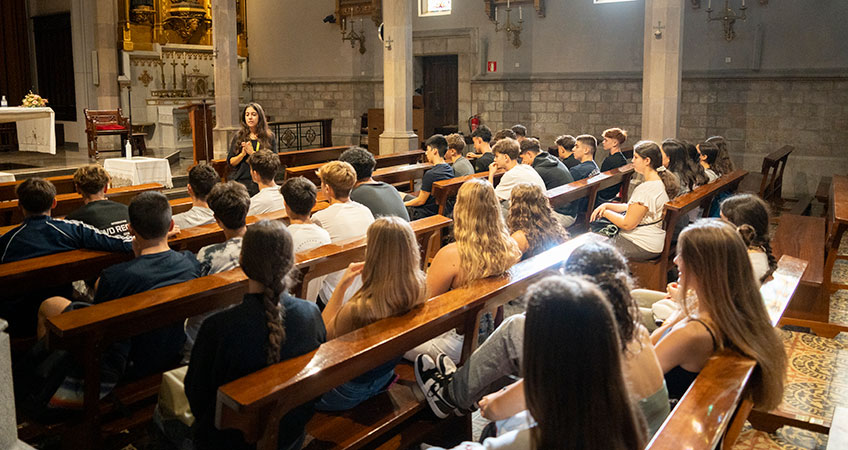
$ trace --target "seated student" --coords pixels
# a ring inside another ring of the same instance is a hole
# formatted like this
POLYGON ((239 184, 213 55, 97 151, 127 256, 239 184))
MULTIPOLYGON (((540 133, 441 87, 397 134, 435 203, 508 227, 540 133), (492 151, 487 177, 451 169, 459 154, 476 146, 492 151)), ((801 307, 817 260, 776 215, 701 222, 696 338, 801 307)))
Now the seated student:
POLYGON ((550 276, 530 287, 526 295, 528 303, 522 343, 512 345, 525 350, 520 365, 526 381, 523 391, 528 412, 523 427, 484 440, 482 444, 463 442, 455 450, 479 449, 532 450, 570 448, 623 450, 642 449, 646 443, 644 424, 629 394, 619 334, 613 312, 600 291, 587 281, 574 277, 550 276))
POLYGON ((475 159, 474 164, 476 173, 487 172, 490 164, 494 161, 494 155, 491 150, 490 142, 492 139, 492 131, 485 125, 481 125, 471 134, 473 145, 476 153, 469 152, 465 155, 469 159, 475 159))
POLYGON ((445 156, 445 160, 451 165, 454 171, 454 176, 457 177, 469 175, 475 173, 474 168, 469 160, 464 157, 463 154, 465 147, 465 141, 462 135, 456 133, 446 136, 448 144, 448 150, 445 156))
POLYGON ((680 183, 680 193, 677 195, 682 195, 693 190, 697 187, 708 183, 707 176, 703 169, 699 170, 699 166, 695 165, 689 157, 685 144, 675 139, 667 139, 662 142, 660 149, 662 151, 663 165, 675 175, 680 183))
MULTIPOLYGON (((129 261, 114 265, 102 271, 94 297, 94 305, 197 278, 200 274, 200 265, 191 252, 176 252, 168 247, 167 236, 173 225, 170 206, 166 197, 158 192, 144 192, 135 197, 129 205, 130 231, 134 238, 133 247, 136 257, 129 261)), ((127 341, 114 344, 103 354, 103 368, 101 374, 101 393, 108 392, 121 379, 145 376, 172 368, 180 361, 185 338, 183 324, 179 323, 139 335, 127 341)), ((82 380, 75 374, 65 380, 50 400, 47 407, 60 408, 79 406, 83 398, 84 388, 82 380)), ((44 336, 46 319, 67 311, 91 305, 80 302, 72 303, 64 298, 54 297, 44 301, 39 310, 39 338, 44 336)))
MULTIPOLYGON (((363 236, 374 219, 373 215, 368 208, 350 199, 350 192, 356 181, 356 173, 349 163, 338 161, 332 161, 320 167, 318 175, 322 182, 322 189, 326 197, 330 202, 330 207, 312 214, 312 222, 327 231, 332 242, 336 242, 363 236)), ((331 298, 333 292, 340 280, 344 271, 338 271, 326 276, 319 293, 319 303, 323 305, 331 298)))
POLYGON ((520 143, 527 139, 527 128, 523 125, 517 124, 511 127, 511 131, 515 134, 515 139, 520 143))
MULTIPOLYGON (((556 157, 546 152, 541 151, 540 144, 538 140, 534 138, 527 138, 520 143, 520 152, 521 160, 523 164, 532 166, 541 177, 547 190, 570 183, 574 181, 568 168, 556 157)), ((569 205, 564 205, 555 210, 558 221, 565 227, 571 226, 575 220, 573 213, 569 205)))
POLYGON ((433 182, 450 179, 454 177, 454 173, 451 167, 444 159, 448 149, 447 140, 440 134, 432 135, 425 143, 427 160, 434 166, 423 174, 421 187, 417 197, 413 197, 409 194, 404 197, 404 204, 409 208, 411 220, 415 220, 432 216, 438 214, 438 206, 435 201, 435 197, 431 195, 433 182))
MULTIPOLYGON (((328 339, 333 339, 385 318, 404 314, 426 300, 426 289, 425 276, 420 267, 420 255, 417 241, 409 223, 398 218, 388 216, 379 218, 369 226, 367 236, 368 243, 364 263, 351 263, 322 313, 328 339), (362 285, 348 301, 344 303, 344 293, 351 285, 355 277, 360 273, 362 277, 362 285)), ((401 358, 396 358, 324 394, 316 405, 318 411, 336 411, 350 409, 388 388, 395 378, 394 368, 401 358)))
POLYGON ((282 210, 284 209, 283 198, 275 181, 275 178, 280 168, 280 161, 278 155, 268 150, 259 150, 248 157, 248 162, 252 179, 257 185, 259 190, 258 193, 251 197, 250 208, 248 212, 248 216, 254 216, 260 214, 282 210))
POLYGON ((748 246, 748 255, 751 262, 755 278, 762 284, 773 274, 777 267, 777 260, 773 253, 770 245, 769 230, 770 217, 768 204, 756 194, 738 194, 725 199, 720 205, 720 217, 736 226, 748 246))
POLYGON ((129 236, 128 225, 128 216, 127 205, 107 199, 106 193, 110 180, 110 176, 103 167, 98 164, 91 164, 80 167, 76 170, 73 177, 76 192, 82 196, 84 205, 66 216, 64 220, 74 220, 90 225, 104 233, 111 236, 129 236))
MULTIPOLYGON (((270 365, 305 354, 319 347, 327 338, 317 305, 293 297, 285 292, 290 283, 288 276, 294 267, 294 257, 291 237, 279 221, 260 221, 250 227, 244 235, 241 254, 241 266, 249 279, 247 291, 241 303, 208 318, 200 329, 185 379, 185 393, 196 420, 192 427, 195 449, 251 449, 238 430, 220 430, 214 427, 218 387, 270 365)), ((312 401, 293 409, 283 417, 279 425, 278 449, 300 449, 304 439, 304 427, 313 414, 312 401)))
POLYGON ((176 226, 182 229, 213 223, 215 222, 213 210, 209 206, 207 202, 207 197, 212 189, 220 180, 216 171, 209 165, 205 163, 201 163, 189 169, 187 190, 192 202, 192 208, 185 212, 174 215, 173 219, 176 226))
POLYGON ((661 152, 657 144, 649 141, 641 141, 635 145, 633 161, 634 171, 644 176, 645 181, 636 187, 627 203, 603 203, 592 212, 591 221, 605 219, 620 229, 614 240, 615 245, 629 261, 647 261, 661 255, 665 241, 665 231, 662 226, 665 203, 676 196, 679 187, 675 176, 663 168, 661 152))
MULTIPOLYGON (((639 322, 636 306, 629 292, 632 282, 626 261, 614 247, 605 243, 587 243, 574 250, 566 262, 564 271, 575 276, 583 276, 599 288, 612 308, 618 332, 625 379, 630 397, 644 415, 651 435, 657 430, 669 412, 668 395, 661 370, 647 331, 639 322)), ((462 413, 475 409, 478 402, 484 417, 493 420, 502 420, 523 410, 525 401, 521 391, 523 383, 519 382, 506 390, 485 396, 499 380, 508 375, 518 376, 522 357, 522 342, 525 331, 525 314, 518 314, 508 317, 488 340, 472 353, 465 365, 452 374, 431 372, 436 378, 428 382, 422 371, 433 367, 433 363, 423 355, 416 364, 416 375, 424 387, 436 385, 428 390, 428 401, 437 417, 445 417, 445 412, 458 411, 462 413)), ((451 371, 450 363, 442 358, 444 367, 451 371)))
POLYGON ((680 273, 680 287, 675 298, 681 307, 650 335, 659 361, 664 372, 670 399, 680 399, 713 353, 724 348, 731 348, 758 362, 752 381, 752 399, 756 408, 767 412, 782 402, 786 356, 781 340, 772 325, 759 291, 759 284, 755 278, 743 239, 733 226, 719 219, 702 219, 683 230, 678 241, 676 262, 680 273), (688 298, 691 290, 697 299, 695 305, 690 309, 688 298))
MULTIPOLYGON (((239 267, 239 258, 241 253, 242 239, 246 231, 246 218, 250 203, 250 199, 247 189, 243 184, 233 181, 215 184, 206 198, 209 206, 213 212, 215 221, 222 230, 226 239, 224 242, 204 246, 197 252, 197 259, 201 265, 201 276, 219 273, 239 267)), ((185 326, 186 342, 184 349, 184 362, 187 363, 198 332, 205 318, 218 311, 213 311, 187 319, 185 326)))
POLYGON ((576 143, 573 149, 573 155, 580 163, 570 169, 573 179, 576 181, 592 177, 599 174, 600 170, 594 160, 594 156, 597 148, 597 139, 593 136, 584 134, 575 138, 576 143))
MULTIPOLYGON (((428 296, 432 298, 481 278, 502 274, 520 260, 521 252, 517 244, 510 236, 503 217, 499 212, 497 198, 491 185, 482 179, 472 179, 462 184, 458 192, 453 219, 455 241, 441 248, 435 256, 427 272, 428 296)), ((445 352, 455 363, 460 360, 463 340, 462 336, 452 330, 415 348, 404 355, 406 359, 413 361, 422 352, 434 357, 445 352)), ((484 318, 485 331, 488 332, 490 318, 484 318)))
POLYGON ((536 185, 528 183, 521 183, 513 187, 507 219, 507 224, 513 238, 516 242, 523 255, 522 259, 532 257, 566 241, 569 237, 550 205, 543 189, 536 185))
POLYGON ((720 176, 713 167, 716 163, 719 151, 716 145, 709 142, 702 142, 696 146, 697 149, 700 156, 700 164, 704 171, 709 183, 713 182, 720 176))
MULTIPOLYGON (((621 146, 626 140, 627 136, 627 132, 619 128, 612 128, 605 130, 602 134, 603 138, 602 147, 610 153, 601 164, 600 171, 603 172, 618 168, 628 164, 621 150, 621 146)), ((620 191, 620 182, 619 184, 600 190, 597 195, 597 199, 595 205, 597 205, 614 200, 618 195, 620 191)))
MULTIPOLYGON (((309 179, 302 177, 294 177, 286 180, 281 187, 281 192, 285 200, 285 205, 289 223, 288 230, 292 237, 295 255, 332 242, 330 235, 327 231, 315 224, 310 219, 311 210, 315 206, 317 194, 317 188, 309 179)), ((310 281, 307 287, 306 300, 315 302, 320 288, 325 278, 319 277, 310 281)))
MULTIPOLYGON (((132 238, 127 236, 110 236, 91 226, 78 222, 50 218, 50 211, 55 205, 56 190, 52 183, 44 179, 35 177, 24 181, 16 189, 19 204, 24 216, 23 223, 0 237, 0 263, 6 263, 78 249, 86 249, 116 252, 131 252, 133 248, 132 238)), ((0 317, 8 321, 10 335, 14 337, 30 337, 35 334, 36 320, 39 304, 46 298, 53 296, 71 297, 72 293, 71 285, 63 285, 54 288, 38 290, 34 285, 34 291, 14 298, 4 298, 0 303, 0 317)))
POLYGON ((350 164, 356 172, 357 180, 350 194, 352 200, 367 207, 375 217, 390 215, 409 220, 409 215, 396 188, 389 184, 373 180, 372 175, 376 165, 376 160, 371 152, 359 147, 352 147, 340 155, 339 160, 350 164))
POLYGON ((574 155, 573 150, 576 144, 575 138, 569 135, 562 135, 556 138, 555 143, 557 147, 559 157, 569 170, 581 163, 574 155))
POLYGON ((522 182, 526 182, 537 185, 545 190, 545 182, 539 174, 532 166, 525 164, 520 164, 520 148, 518 142, 510 138, 505 138, 498 141, 493 148, 495 156, 495 161, 490 165, 488 179, 490 184, 494 185, 494 176, 498 169, 502 169, 506 170, 495 190, 496 195, 505 211, 508 206, 511 191, 515 185, 522 182))
POLYGON ((729 155, 729 147, 727 142, 722 136, 714 136, 707 139, 706 142, 715 145, 718 151, 714 163, 710 163, 712 168, 718 176, 727 175, 735 170, 734 164, 729 155))

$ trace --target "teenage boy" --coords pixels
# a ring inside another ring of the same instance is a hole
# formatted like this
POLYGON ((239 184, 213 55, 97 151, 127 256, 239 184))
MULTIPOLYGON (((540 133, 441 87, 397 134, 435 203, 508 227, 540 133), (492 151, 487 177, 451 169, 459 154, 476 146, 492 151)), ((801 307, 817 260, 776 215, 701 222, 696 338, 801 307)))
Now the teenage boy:
POLYGON ((213 210, 208 205, 207 198, 212 189, 220 180, 216 171, 209 165, 205 163, 201 163, 189 169, 187 190, 192 202, 192 208, 185 212, 172 216, 176 226, 182 229, 208 224, 215 222, 213 210))
POLYGON ((250 172, 252 180, 258 185, 259 192, 251 198, 250 208, 248 212, 249 216, 282 210, 284 209, 283 198, 279 191, 279 187, 275 182, 275 178, 280 168, 280 161, 278 155, 268 150, 261 150, 254 153, 248 157, 248 163, 250 167, 250 172))
POLYGON ((594 156, 597 148, 597 140, 593 135, 579 135, 576 139, 576 144, 573 150, 574 156, 580 163, 570 169, 572 176, 575 181, 591 177, 599 174, 600 170, 594 160, 594 156))
MULTIPOLYGON (((600 171, 604 172, 618 168, 628 164, 621 150, 621 145, 626 141, 627 135, 626 131, 619 128, 611 128, 604 131, 602 134, 603 139, 602 144, 603 148, 610 153, 601 164, 600 171)), ((605 203, 610 202, 617 197, 620 191, 620 182, 619 184, 606 188, 598 192, 595 206, 605 203)))
POLYGON ((527 137, 527 128, 523 125, 517 124, 510 128, 515 135, 515 139, 521 144, 527 137))
POLYGON ((75 220, 92 226, 104 233, 111 236, 129 236, 128 225, 128 214, 127 205, 109 200, 105 196, 110 181, 110 177, 103 167, 97 164, 81 166, 74 173, 73 180, 76 192, 82 196, 84 205, 66 216, 65 220, 75 220))
MULTIPOLYGON (((313 214, 312 221, 329 233, 332 242, 360 237, 365 235, 369 226, 374 220, 373 214, 368 208, 350 199, 350 193, 356 181, 356 172, 349 163, 338 161, 332 161, 320 167, 318 174, 322 184, 322 190, 330 202, 330 206, 313 214)), ((324 304, 329 300, 344 271, 343 270, 327 275, 319 294, 320 298, 319 303, 324 304)))
MULTIPOLYGON (((56 204, 55 200, 56 190, 52 183, 42 178, 29 178, 19 185, 16 190, 19 203, 24 215, 23 223, 0 237, 0 263, 6 263, 78 249, 86 249, 116 252, 133 252, 132 238, 128 236, 109 236, 93 227, 79 222, 54 219, 50 217, 50 211, 56 204)), ((0 317, 8 321, 10 335, 14 337, 30 337, 35 334, 37 312, 41 301, 52 296, 72 296, 72 287, 68 284, 47 289, 41 289, 37 286, 33 286, 33 291, 17 297, 4 296, 0 303, 0 317)))
POLYGON ((558 150, 558 155, 569 170, 580 163, 573 154, 573 150, 576 144, 576 141, 574 137, 570 135, 561 135, 554 140, 558 150))
MULTIPOLYGON (((281 192, 285 200, 285 207, 289 220, 288 230, 291 234, 295 254, 309 250, 332 242, 330 235, 327 231, 315 224, 310 219, 311 211, 316 202, 317 194, 317 188, 310 180, 304 177, 294 177, 286 180, 281 186, 281 192)), ((319 277, 308 284, 306 299, 315 302, 319 290, 325 277, 319 277)), ((397 194, 393 194, 395 199, 402 204, 397 194)), ((406 214, 405 208, 400 208, 406 214)), ((353 191, 350 196, 353 200, 353 191)))
POLYGON ((546 185, 541 177, 532 166, 519 163, 520 146, 516 140, 509 138, 505 138, 498 141, 493 148, 495 157, 495 161, 490 165, 488 177, 490 183, 494 184, 494 176, 498 169, 502 169, 506 170, 495 190, 496 195, 501 202, 503 208, 508 208, 511 192, 514 187, 519 183, 530 183, 538 185, 544 190, 546 185))
MULTIPOLYGON (((169 202, 165 196, 158 192, 144 192, 135 197, 129 205, 130 233, 134 236, 133 249, 136 257, 132 260, 111 266, 103 271, 98 281, 93 303, 98 304, 197 278, 200 274, 200 265, 191 252, 176 252, 168 246, 167 235, 174 226, 169 202)), ((168 370, 176 365, 181 359, 185 336, 183 324, 179 323, 142 334, 109 347, 103 356, 101 393, 112 388, 124 376, 134 378, 168 370)), ((68 377, 50 401, 50 406, 61 407, 76 405, 81 401, 84 390, 81 380, 76 377, 68 377)), ((81 302, 72 303, 66 299, 53 297, 42 303, 39 313, 39 337, 43 336, 45 320, 69 310, 89 306, 81 302)))
POLYGON ((473 145, 476 153, 469 152, 465 156, 470 159, 475 159, 474 166, 477 173, 488 171, 489 166, 494 160, 494 155, 491 148, 490 143, 492 139, 492 132, 487 126, 481 125, 471 134, 473 145))
POLYGON ((365 206, 370 209, 374 217, 387 216, 397 216, 409 222, 409 215, 397 190, 392 186, 386 183, 373 180, 372 176, 376 163, 374 156, 368 151, 359 147, 352 147, 340 155, 339 160, 350 164, 355 169, 357 180, 350 195, 352 200, 365 206))
POLYGON ((427 160, 434 166, 423 175, 421 187, 417 197, 413 197, 409 194, 404 198, 405 204, 410 210, 410 219, 415 220, 431 216, 438 214, 438 206, 435 201, 435 197, 431 196, 433 182, 450 179, 454 177, 454 172, 450 165, 444 160, 448 147, 448 143, 444 136, 440 134, 435 134, 425 141, 427 160))
POLYGON ((464 138, 459 134, 455 133, 447 136, 448 150, 445 156, 445 160, 451 165, 454 171, 454 176, 457 177, 469 175, 475 173, 474 168, 469 160, 464 157, 463 154, 466 144, 464 138))

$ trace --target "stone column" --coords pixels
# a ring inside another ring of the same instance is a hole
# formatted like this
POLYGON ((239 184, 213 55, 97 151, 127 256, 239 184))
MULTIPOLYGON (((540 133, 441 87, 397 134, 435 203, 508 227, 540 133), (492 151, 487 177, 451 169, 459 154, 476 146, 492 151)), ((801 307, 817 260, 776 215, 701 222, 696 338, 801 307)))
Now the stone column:
POLYGON ((212 0, 212 21, 213 33, 215 92, 215 109, 216 125, 213 132, 214 157, 219 158, 226 158, 230 137, 240 128, 239 117, 239 96, 241 81, 241 74, 238 66, 236 20, 237 15, 236 2, 232 0, 212 0))
POLYGON ((676 137, 678 133, 682 66, 683 7, 686 3, 679 0, 645 0, 644 60, 642 100, 642 138, 652 140, 658 143, 665 138, 676 137), (655 33, 660 22, 661 26, 659 38, 655 33))
MULTIPOLYGON (((117 77, 119 68, 117 39, 118 17, 117 2, 106 0, 97 0, 95 11, 95 50, 97 50, 97 60, 99 83, 96 89, 97 103, 97 109, 115 109, 119 106, 120 90, 117 77)), ((123 111, 123 115, 128 115, 130 111, 123 111)))
POLYGON ((29 449, 33 448, 18 440, 11 366, 10 339, 8 334, 5 331, 8 325, 5 320, 0 319, 0 448, 7 449, 29 449))
POLYGON ((383 47, 384 75, 384 132, 380 136, 380 155, 407 151, 417 148, 417 136, 412 130, 413 57, 412 44, 412 24, 413 2, 408 0, 383 1, 384 37, 390 43, 391 49, 383 47))

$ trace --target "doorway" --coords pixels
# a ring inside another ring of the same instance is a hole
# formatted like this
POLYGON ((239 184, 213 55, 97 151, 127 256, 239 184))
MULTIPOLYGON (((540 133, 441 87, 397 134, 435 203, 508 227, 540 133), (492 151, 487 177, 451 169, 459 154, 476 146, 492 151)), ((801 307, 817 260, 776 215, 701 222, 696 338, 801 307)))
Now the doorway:
POLYGON ((72 43, 70 13, 59 14, 33 17, 33 23, 35 42, 36 63, 39 95, 49 100, 49 106, 55 111, 55 121, 76 121, 76 105, 72 43))
POLYGON ((458 132, 458 70, 457 55, 443 55, 441 56, 423 56, 422 66, 423 76, 424 134, 425 139, 436 133, 445 134, 458 132))

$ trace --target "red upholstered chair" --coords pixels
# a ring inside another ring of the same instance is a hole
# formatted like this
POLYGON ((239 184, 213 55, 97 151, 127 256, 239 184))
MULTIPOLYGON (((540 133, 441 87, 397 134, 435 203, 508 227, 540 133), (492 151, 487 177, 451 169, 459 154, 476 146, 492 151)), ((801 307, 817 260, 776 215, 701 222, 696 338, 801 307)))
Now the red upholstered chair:
POLYGON ((122 116, 122 111, 119 107, 117 110, 96 110, 84 109, 84 113, 86 121, 86 131, 89 157, 99 158, 99 153, 97 145, 97 136, 119 135, 121 139, 121 146, 119 151, 123 150, 126 141, 130 136, 130 127, 128 119, 122 116))

